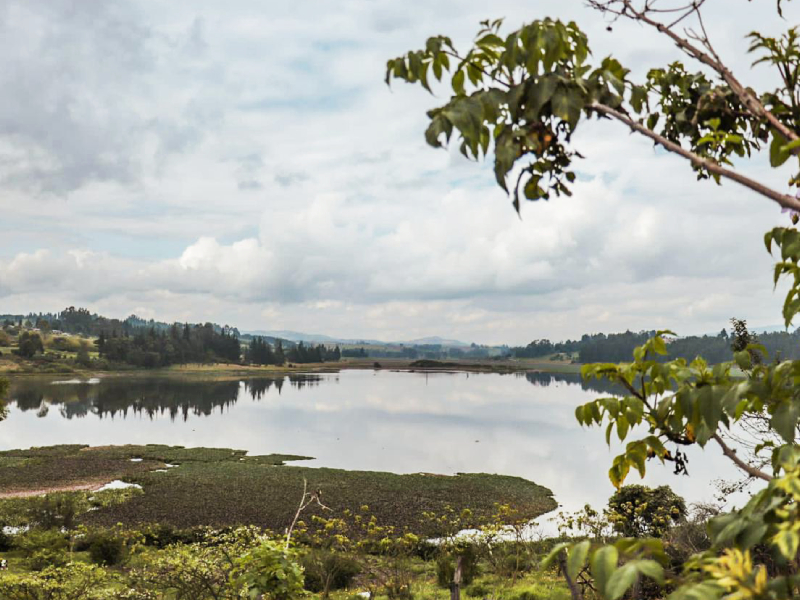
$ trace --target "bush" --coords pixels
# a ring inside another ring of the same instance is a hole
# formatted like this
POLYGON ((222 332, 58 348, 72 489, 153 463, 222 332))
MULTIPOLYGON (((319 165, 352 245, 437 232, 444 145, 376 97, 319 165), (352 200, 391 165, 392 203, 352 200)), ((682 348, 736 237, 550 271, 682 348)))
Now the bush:
POLYGON ((481 598, 488 597, 492 592, 491 588, 485 584, 476 582, 472 584, 465 588, 464 592, 468 597, 481 598))
POLYGON ((68 541, 65 535, 58 531, 54 530, 45 531, 37 530, 32 530, 22 534, 18 535, 15 540, 15 547, 22 551, 24 557, 30 557, 35 553, 39 551, 48 551, 56 553, 62 553, 68 548, 68 541))
POLYGON ((69 562, 65 551, 56 551, 47 549, 43 549, 34 552, 27 560, 28 568, 32 571, 41 571, 51 567, 63 567, 69 562))
POLYGON ((500 557, 496 565, 496 574, 505 577, 510 577, 531 571, 536 564, 537 560, 527 553, 523 552, 518 553, 511 548, 507 548, 507 554, 500 557))
POLYGON ((11 550, 14 546, 14 541, 13 536, 3 532, 3 526, 0 522, 0 552, 7 552, 11 550))
POLYGON ((120 564, 127 558, 127 549, 125 541, 123 538, 111 532, 97 533, 92 536, 88 549, 92 562, 102 566, 112 566, 120 564))
POLYGON ((439 546, 425 539, 421 539, 415 546, 413 550, 413 555, 425 561, 430 561, 436 558, 440 551, 441 550, 439 546))
POLYGON ((164 548, 172 544, 180 542, 187 542, 185 535, 181 535, 181 533, 172 526, 168 524, 154 524, 148 526, 142 530, 145 545, 160 548, 164 548))
POLYGON ((108 575, 97 567, 79 563, 72 563, 66 566, 46 568, 41 573, 7 574, 0 578, 0 598, 28 599, 77 600, 96 600, 100 598, 108 598, 108 595, 99 595, 100 589, 106 587, 108 575))
POLYGON ((321 551, 312 551, 301 559, 301 564, 305 571, 305 589, 315 593, 333 591, 348 588, 354 579, 361 571, 359 563, 351 557, 333 552, 321 551))

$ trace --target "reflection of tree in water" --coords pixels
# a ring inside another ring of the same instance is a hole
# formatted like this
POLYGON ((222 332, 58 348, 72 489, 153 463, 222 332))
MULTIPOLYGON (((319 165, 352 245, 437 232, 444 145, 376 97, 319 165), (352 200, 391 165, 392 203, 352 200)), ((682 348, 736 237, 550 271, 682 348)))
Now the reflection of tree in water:
POLYGON ((318 386, 323 379, 320 375, 298 374, 293 374, 288 376, 289 381, 291 386, 301 389, 304 387, 311 387, 318 386))
MULTIPOLYGON (((221 412, 236 403, 240 389, 240 381, 212 381, 173 379, 156 379, 108 378, 94 385, 86 383, 57 385, 48 380, 25 379, 12 382, 9 397, 20 411, 36 411, 39 417, 47 416, 50 405, 60 405, 60 414, 67 419, 79 418, 92 414, 102 417, 126 417, 129 413, 152 418, 162 415, 169 415, 170 419, 181 418, 186 421, 190 415, 198 416, 211 415, 217 408, 221 412)), ((286 377, 261 378, 244 380, 244 387, 254 400, 261 400, 273 386, 279 394, 287 378, 290 385, 299 389, 308 386, 319 385, 323 378, 317 375, 293 374, 286 377)))
POLYGON ((541 387, 548 387, 555 384, 561 383, 565 383, 569 385, 579 385, 582 389, 601 394, 624 395, 624 391, 616 384, 603 380, 583 380, 579 374, 563 373, 535 372, 518 373, 518 376, 524 376, 531 384, 541 387))
POLYGON ((280 394, 284 381, 284 377, 280 377, 276 378, 270 378, 250 379, 244 381, 245 388, 251 396, 253 400, 261 400, 263 396, 267 394, 271 387, 275 385, 276 391, 280 394))
POLYGON ((260 400, 269 392, 270 388, 274 386, 279 395, 287 378, 292 387, 300 389, 307 386, 318 386, 323 379, 321 376, 312 374, 291 374, 286 377, 262 378, 248 379, 244 381, 245 388, 254 400, 260 400))
POLYGON ((129 412, 139 416, 146 415, 151 418, 166 414, 173 420, 179 416, 186 420, 191 415, 209 415, 218 408, 222 411, 236 402, 239 390, 239 381, 196 381, 156 379, 140 380, 120 378, 104 380, 98 384, 53 385, 50 381, 23 380, 12 383, 9 398, 21 411, 36 410, 39 416, 46 416, 48 405, 61 405, 61 415, 67 419, 83 417, 90 413, 102 417, 128 416, 129 412))

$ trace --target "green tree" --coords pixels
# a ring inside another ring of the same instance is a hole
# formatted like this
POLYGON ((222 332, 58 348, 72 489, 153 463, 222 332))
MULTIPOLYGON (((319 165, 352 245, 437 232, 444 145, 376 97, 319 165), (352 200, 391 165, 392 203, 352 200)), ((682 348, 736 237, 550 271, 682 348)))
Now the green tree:
MULTIPOLYGON (((401 79, 431 90, 430 79, 449 76, 453 94, 445 105, 430 110, 426 140, 433 146, 445 145, 457 134, 462 154, 477 159, 493 152, 495 178, 519 212, 521 198, 536 200, 572 194, 573 160, 581 156, 575 145, 581 122, 594 117, 622 123, 621 134, 632 131, 688 161, 698 178, 735 182, 789 210, 800 211, 800 198, 745 175, 738 166, 759 150, 768 148, 770 165, 775 168, 797 159, 800 145, 800 36, 794 27, 777 38, 754 32, 748 35, 755 64, 773 68, 775 87, 758 93, 742 83, 721 58, 707 35, 702 16, 703 1, 667 6, 647 0, 588 0, 589 5, 607 17, 633 21, 658 36, 666 36, 698 70, 692 71, 679 61, 651 69, 643 81, 632 81, 629 70, 612 57, 593 58, 587 37, 576 24, 544 18, 501 36, 502 20, 483 22, 473 45, 462 53, 447 36, 430 37, 424 48, 388 61, 386 80, 401 79)), ((632 362, 584 365, 583 376, 606 379, 624 388, 623 396, 601 398, 577 407, 576 416, 581 425, 604 425, 607 441, 614 434, 627 445, 613 461, 608 477, 619 490, 633 468, 643 476, 649 458, 671 463, 678 473, 686 470, 685 446, 715 443, 729 460, 761 486, 742 509, 715 517, 709 524, 712 549, 687 559, 682 574, 669 582, 673 600, 727 598, 732 600, 793 598, 800 594, 800 446, 796 438, 800 415, 800 361, 789 360, 770 364, 752 360, 763 349, 751 343, 734 353, 734 360, 711 367, 702 358, 667 360, 666 331, 657 333, 634 350, 632 362), (727 431, 741 419, 766 418, 770 433, 762 450, 770 455, 765 469, 746 462, 726 442, 727 431), (771 568, 754 559, 756 547, 775 558, 771 568), (743 379, 731 374, 735 366, 747 375, 743 379)), ((666 557, 659 539, 622 538, 613 545, 594 545, 590 540, 557 544, 545 562, 558 564, 574 599, 584 597, 577 575, 592 577, 592 587, 601 598, 618 600, 628 593, 637 598, 642 578, 664 586, 666 557)), ((774 280, 787 276, 792 282, 782 314, 787 328, 800 310, 800 231, 779 226, 765 235, 767 249, 780 251, 774 280)), ((789 187, 800 184, 797 170, 789 178, 789 187)))
POLYGON ((686 516, 686 507, 683 498, 674 493, 669 486, 661 486, 654 489, 640 485, 625 485, 615 492, 609 500, 609 519, 617 532, 627 537, 651 537, 660 538, 676 523, 686 516))
POLYGON ((274 353, 275 357, 275 364, 280 366, 286 363, 286 359, 281 339, 277 339, 274 353))
POLYGON ((41 338, 37 333, 33 333, 26 331, 20 333, 18 340, 18 348, 17 353, 24 358, 31 358, 35 356, 35 354, 44 352, 44 346, 41 338))

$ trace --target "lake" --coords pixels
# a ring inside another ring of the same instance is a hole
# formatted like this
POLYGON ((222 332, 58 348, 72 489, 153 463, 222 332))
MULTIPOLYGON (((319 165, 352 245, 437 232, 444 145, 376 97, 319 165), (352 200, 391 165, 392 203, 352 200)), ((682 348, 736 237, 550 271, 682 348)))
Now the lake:
MULTIPOLYGON (((0 449, 82 442, 91 445, 160 443, 173 445, 225 447, 248 450, 252 454, 284 453, 315 456, 309 466, 414 473, 486 472, 520 476, 550 488, 566 510, 576 510, 588 502, 599 509, 614 491, 606 476, 616 449, 606 447, 602 429, 582 429, 573 417, 576 405, 613 391, 607 385, 582 383, 577 375, 538 373, 517 374, 417 373, 347 369, 339 373, 297 375, 224 381, 182 377, 122 376, 88 380, 29 377, 12 379, 9 418, 0 425, 0 449)), ((669 484, 689 501, 711 501, 715 491, 709 480, 737 477, 736 470, 712 443, 705 452, 690 448, 689 476, 673 476, 671 466, 649 461, 647 485, 669 484)), ((638 473, 627 482, 639 483, 638 473)))

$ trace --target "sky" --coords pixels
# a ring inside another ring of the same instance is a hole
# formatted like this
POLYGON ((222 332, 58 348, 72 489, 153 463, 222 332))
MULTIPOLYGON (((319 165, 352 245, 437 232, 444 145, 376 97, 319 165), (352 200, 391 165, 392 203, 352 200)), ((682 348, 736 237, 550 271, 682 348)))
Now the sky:
MULTIPOLYGON (((429 35, 447 34, 462 48, 472 40, 482 19, 504 17, 507 31, 544 15, 575 21, 588 33, 595 59, 612 54, 638 75, 682 57, 670 43, 633 23, 609 23, 578 0, 397 0, 296 1, 3 0, 0 11, 0 313, 55 312, 73 304, 116 318, 132 314, 164 321, 215 322, 249 330, 285 329, 343 337, 405 340, 434 335, 482 343, 524 344, 536 338, 564 339, 590 332, 669 328, 680 334, 717 332, 735 315, 758 327, 781 323, 782 290, 772 291, 772 259, 763 248, 763 232, 789 222, 776 205, 732 183, 697 182, 688 165, 610 122, 590 122, 573 137, 582 155, 573 197, 523 205, 520 219, 492 175, 491 164, 466 161, 456 150, 434 150, 425 144, 426 111, 447 101, 447 88, 437 87, 433 96, 416 86, 383 83, 386 60, 422 45, 429 35)), ((785 3, 785 22, 775 17, 773 0, 711 0, 706 23, 719 52, 749 86, 769 86, 771 74, 763 67, 751 69, 744 36, 753 28, 774 34, 799 21, 800 7, 785 3)), ((776 189, 785 189, 788 171, 772 171, 763 156, 738 167, 776 189)))

